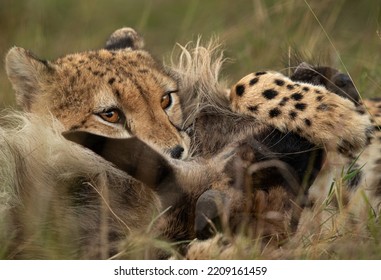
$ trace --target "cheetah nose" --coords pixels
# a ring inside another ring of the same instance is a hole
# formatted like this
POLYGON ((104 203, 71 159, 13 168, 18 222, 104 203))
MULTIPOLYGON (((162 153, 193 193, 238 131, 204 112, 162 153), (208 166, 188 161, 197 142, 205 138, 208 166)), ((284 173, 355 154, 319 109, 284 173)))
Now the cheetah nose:
POLYGON ((170 151, 170 156, 175 159, 180 159, 182 157, 184 150, 184 148, 182 146, 178 145, 176 146, 172 149, 170 151))

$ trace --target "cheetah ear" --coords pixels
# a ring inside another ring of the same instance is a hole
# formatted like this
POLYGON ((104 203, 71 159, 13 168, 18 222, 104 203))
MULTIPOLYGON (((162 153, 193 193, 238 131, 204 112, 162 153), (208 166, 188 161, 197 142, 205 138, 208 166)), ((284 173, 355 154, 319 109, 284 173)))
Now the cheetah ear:
POLYGON ((38 58, 29 51, 19 47, 12 47, 6 56, 5 61, 6 72, 16 94, 17 103, 26 111, 30 111, 31 107, 36 95, 40 92, 40 87, 42 79, 50 73, 54 68, 50 62, 38 58))
POLYGON ((116 50, 129 48, 134 50, 139 49, 143 49, 144 45, 144 41, 142 37, 133 29, 129 27, 123 27, 113 32, 110 36, 106 42, 106 44, 105 49, 110 50, 116 50))

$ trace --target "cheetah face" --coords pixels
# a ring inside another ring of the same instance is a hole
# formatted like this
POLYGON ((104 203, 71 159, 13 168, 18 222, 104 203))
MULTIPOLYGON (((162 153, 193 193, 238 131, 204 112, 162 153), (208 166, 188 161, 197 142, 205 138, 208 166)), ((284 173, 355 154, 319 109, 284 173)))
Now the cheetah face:
POLYGON ((179 89, 175 80, 165 73, 163 69, 146 51, 134 48, 142 45, 136 33, 132 29, 128 29, 111 36, 105 49, 84 52, 67 55, 52 62, 39 59, 25 49, 15 47, 10 50, 6 58, 6 65, 7 73, 16 92, 18 103, 27 111, 41 115, 52 115, 61 121, 66 131, 86 131, 100 135, 116 138, 125 138, 136 136, 162 152, 169 154, 172 158, 183 158, 187 156, 188 144, 187 138, 180 128, 182 121, 182 113, 177 93, 179 89))

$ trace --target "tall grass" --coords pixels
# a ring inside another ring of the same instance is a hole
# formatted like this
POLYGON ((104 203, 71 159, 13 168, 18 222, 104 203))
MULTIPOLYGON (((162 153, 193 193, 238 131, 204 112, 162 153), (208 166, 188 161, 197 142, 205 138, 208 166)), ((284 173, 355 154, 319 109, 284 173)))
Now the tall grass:
MULTIPOLYGON (((224 69, 224 74, 232 83, 252 71, 267 69, 286 71, 291 64, 290 57, 296 51, 312 62, 329 65, 348 70, 362 96, 369 97, 380 95, 381 84, 379 63, 381 54, 381 25, 380 0, 360 1, 352 0, 246 0, 224 1, 210 0, 206 1, 194 0, 185 1, 171 0, 84 0, 80 1, 70 0, 0 0, 0 56, 4 57, 8 49, 15 45, 30 49, 43 58, 52 59, 67 53, 101 47, 112 31, 123 26, 135 27, 145 38, 147 47, 159 59, 167 59, 176 42, 184 44, 200 35, 205 39, 217 34, 224 42, 226 54, 231 60, 224 69)), ((306 258, 310 259, 329 258, 333 259, 346 258, 381 258, 379 243, 381 239, 380 225, 370 208, 354 223, 346 210, 338 211, 325 203, 305 214, 305 225, 280 251, 257 246, 243 237, 234 240, 236 257, 245 258, 306 258)), ((125 245, 125 256, 130 257, 144 257, 144 245, 155 243, 152 247, 167 247, 156 240, 145 240, 143 236, 132 237, 125 245)), ((0 107, 15 106, 15 98, 2 66, 0 72, 0 107)), ((331 195, 336 197, 340 192, 341 184, 337 182, 331 195)))

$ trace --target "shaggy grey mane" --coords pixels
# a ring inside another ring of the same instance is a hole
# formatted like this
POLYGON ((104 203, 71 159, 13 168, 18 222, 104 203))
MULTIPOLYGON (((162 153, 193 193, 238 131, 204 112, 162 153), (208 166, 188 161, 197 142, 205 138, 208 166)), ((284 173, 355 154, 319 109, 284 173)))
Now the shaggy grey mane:
POLYGON ((122 171, 89 150, 67 140, 61 134, 63 126, 54 118, 44 119, 29 113, 5 110, 0 117, 0 239, 7 258, 16 258, 21 251, 21 258, 51 258, 45 238, 59 238, 51 249, 53 255, 58 246, 61 253, 60 257, 79 258, 108 258, 109 249, 119 246, 108 241, 107 234, 118 234, 124 236, 130 232, 144 230, 154 215, 160 213, 160 203, 158 197, 151 191, 122 171))
POLYGON ((220 76, 224 65, 228 60, 224 55, 223 47, 217 39, 212 39, 204 45, 201 41, 201 37, 194 43, 191 42, 184 46, 178 44, 171 57, 170 62, 167 66, 169 73, 178 80, 180 89, 179 94, 183 110, 183 114, 184 120, 183 127, 191 137, 191 147, 190 151, 193 156, 200 155, 210 157, 221 151, 225 147, 229 144, 234 143, 245 138, 250 135, 261 131, 266 127, 252 117, 248 117, 231 111, 230 107, 229 94, 230 90, 229 81, 220 76))
POLYGON ((180 96, 183 107, 183 113, 185 117, 184 124, 184 128, 193 123, 198 114, 204 110, 209 110, 224 114, 234 114, 229 110, 228 90, 227 81, 220 79, 222 68, 224 64, 228 59, 224 57, 222 46, 217 39, 212 39, 204 46, 201 42, 201 37, 195 43, 191 42, 183 46, 177 44, 177 49, 174 50, 171 57, 169 69, 179 82, 180 86, 180 96))

